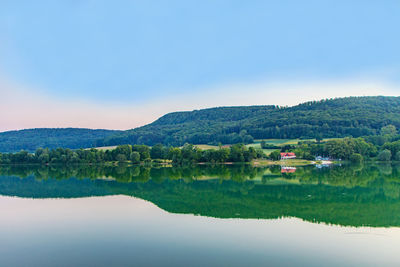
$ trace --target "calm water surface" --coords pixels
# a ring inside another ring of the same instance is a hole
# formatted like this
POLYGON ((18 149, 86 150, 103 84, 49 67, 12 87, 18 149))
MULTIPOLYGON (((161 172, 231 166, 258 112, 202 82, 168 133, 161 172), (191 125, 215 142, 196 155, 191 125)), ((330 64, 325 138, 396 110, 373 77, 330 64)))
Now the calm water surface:
POLYGON ((0 266, 219 266, 286 266, 291 265, 314 266, 398 266, 400 262, 398 250, 400 244, 400 166, 370 164, 362 166, 307 167, 294 169, 277 167, 255 168, 248 166, 207 166, 179 168, 112 167, 90 166, 59 167, 7 166, 0 167, 0 266))

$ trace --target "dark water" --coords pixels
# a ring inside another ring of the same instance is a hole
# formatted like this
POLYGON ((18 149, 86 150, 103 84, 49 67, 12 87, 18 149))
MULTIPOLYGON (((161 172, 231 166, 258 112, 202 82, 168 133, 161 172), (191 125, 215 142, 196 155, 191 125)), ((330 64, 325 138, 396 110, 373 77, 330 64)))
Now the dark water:
POLYGON ((395 266, 400 264, 400 199, 400 166, 390 165, 368 164, 326 167, 282 168, 278 166, 256 168, 246 165, 148 168, 138 167, 72 166, 68 167, 0 166, 0 266, 220 266, 259 266, 278 265, 329 266, 346 265, 395 266))

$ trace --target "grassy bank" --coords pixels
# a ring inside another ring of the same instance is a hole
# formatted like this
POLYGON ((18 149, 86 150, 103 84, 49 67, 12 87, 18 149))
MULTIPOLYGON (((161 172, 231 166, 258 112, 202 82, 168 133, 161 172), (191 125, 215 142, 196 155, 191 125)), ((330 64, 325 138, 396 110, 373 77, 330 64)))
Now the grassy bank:
POLYGON ((317 163, 314 161, 307 160, 301 159, 296 159, 280 160, 276 161, 265 159, 257 159, 252 161, 252 165, 257 166, 279 165, 284 166, 304 166, 311 165, 317 163))

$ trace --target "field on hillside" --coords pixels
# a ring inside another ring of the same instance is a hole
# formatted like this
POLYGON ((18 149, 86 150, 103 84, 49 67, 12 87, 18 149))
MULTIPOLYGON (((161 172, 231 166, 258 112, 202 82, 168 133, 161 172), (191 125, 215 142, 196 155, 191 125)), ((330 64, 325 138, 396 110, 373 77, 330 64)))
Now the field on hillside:
MULTIPOLYGON (((103 147, 95 147, 95 149, 102 150, 112 150, 116 148, 118 146, 105 146, 103 147)), ((87 148, 90 149, 92 148, 87 148)))
MULTIPOLYGON (((299 141, 316 141, 312 139, 303 140, 297 139, 266 139, 264 140, 255 140, 254 143, 246 145, 248 146, 246 147, 253 147, 256 149, 261 149, 261 141, 264 141, 266 144, 271 145, 277 146, 292 145, 297 145, 299 141)), ((265 154, 268 155, 272 152, 280 149, 262 149, 265 154)))
MULTIPOLYGON (((317 140, 315 139, 257 139, 253 141, 255 142, 247 146, 260 147, 262 141, 269 145, 281 146, 288 145, 296 145, 300 142, 307 142, 307 141, 311 142, 315 142, 317 140)), ((331 140, 342 139, 340 138, 326 138, 322 140, 322 142, 331 140)))
MULTIPOLYGON (((266 139, 260 140, 262 139, 256 139, 253 144, 248 144, 247 147, 253 147, 256 149, 261 149, 261 143, 263 140, 266 144, 271 145, 277 146, 279 147, 287 145, 297 145, 299 142, 304 141, 310 141, 314 142, 317 140, 313 139, 266 139)), ((280 149, 262 149, 265 154, 268 155, 272 152, 280 149)), ((340 139, 342 138, 327 138, 322 140, 322 142, 331 140, 340 139)))
POLYGON ((288 145, 296 145, 301 141, 317 141, 314 139, 256 139, 253 144, 256 145, 260 145, 260 144, 263 140, 266 144, 271 145, 281 146, 288 145))
POLYGON ((204 144, 200 144, 198 145, 193 145, 196 147, 203 150, 216 149, 220 148, 217 146, 204 144))

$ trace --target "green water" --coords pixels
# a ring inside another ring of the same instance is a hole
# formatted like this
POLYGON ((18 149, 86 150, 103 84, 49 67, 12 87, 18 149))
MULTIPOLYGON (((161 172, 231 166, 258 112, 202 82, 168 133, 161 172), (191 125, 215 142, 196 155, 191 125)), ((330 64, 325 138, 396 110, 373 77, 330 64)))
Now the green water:
POLYGON ((25 265, 56 266, 89 265, 141 265, 162 266, 213 265, 219 266, 272 265, 400 265, 400 257, 395 252, 400 242, 400 165, 365 164, 322 167, 311 166, 292 169, 283 169, 279 166, 254 168, 248 165, 225 165, 152 168, 148 167, 108 166, 0 166, 0 211, 2 215, 0 226, 0 264, 8 266, 25 265))

